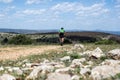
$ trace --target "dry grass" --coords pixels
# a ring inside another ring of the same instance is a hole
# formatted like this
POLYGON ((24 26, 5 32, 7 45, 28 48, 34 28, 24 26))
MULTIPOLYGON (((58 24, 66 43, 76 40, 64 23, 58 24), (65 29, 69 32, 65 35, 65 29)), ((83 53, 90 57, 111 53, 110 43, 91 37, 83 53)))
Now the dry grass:
POLYGON ((34 46, 28 45, 30 46, 12 46, 0 47, 0 60, 12 59, 16 59, 20 57, 31 55, 44 53, 46 51, 53 50, 58 48, 61 46, 53 45, 46 45, 34 46))

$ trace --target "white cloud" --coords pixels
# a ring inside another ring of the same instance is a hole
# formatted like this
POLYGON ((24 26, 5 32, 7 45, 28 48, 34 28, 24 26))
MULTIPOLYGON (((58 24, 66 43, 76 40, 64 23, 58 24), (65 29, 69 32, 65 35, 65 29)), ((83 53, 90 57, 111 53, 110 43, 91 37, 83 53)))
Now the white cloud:
POLYGON ((104 4, 94 4, 94 5, 87 7, 86 6, 78 7, 78 11, 77 11, 76 15, 85 16, 96 16, 104 14, 110 11, 106 8, 104 8, 104 4))
POLYGON ((118 16, 119 19, 120 17, 120 0, 116 0, 116 6, 115 4, 116 13, 118 16))
POLYGON ((63 2, 65 3, 58 4, 52 7, 51 10, 55 11, 59 11, 62 12, 60 11, 65 12, 73 11, 76 5, 76 3, 75 3, 63 2))
POLYGON ((0 18, 6 16, 4 14, 0 14, 0 18))
POLYGON ((24 9, 23 14, 31 15, 29 14, 37 15, 41 14, 46 11, 44 10, 46 9, 35 10, 31 10, 27 9, 29 10, 25 10, 24 9))
POLYGON ((51 10, 55 11, 53 12, 66 13, 75 13, 76 15, 85 16, 91 16, 89 15, 95 16, 104 14, 108 12, 110 10, 106 8, 105 9, 104 4, 100 3, 102 4, 94 4, 90 6, 85 6, 79 3, 75 3, 65 2, 64 3, 58 4, 52 7, 51 10))
POLYGON ((10 3, 14 0, 0 0, 0 2, 6 3, 10 3))
POLYGON ((38 4, 44 2, 51 1, 53 0, 27 0, 26 3, 27 4, 38 4))
POLYGON ((3 11, 7 12, 11 10, 15 9, 15 6, 9 6, 7 7, 3 10, 3 11))
POLYGON ((117 0, 117 3, 120 3, 120 0, 117 0))
POLYGON ((18 16, 33 15, 38 15, 42 14, 47 10, 43 9, 34 10, 32 9, 33 10, 28 9, 21 11, 17 11, 15 15, 18 16))

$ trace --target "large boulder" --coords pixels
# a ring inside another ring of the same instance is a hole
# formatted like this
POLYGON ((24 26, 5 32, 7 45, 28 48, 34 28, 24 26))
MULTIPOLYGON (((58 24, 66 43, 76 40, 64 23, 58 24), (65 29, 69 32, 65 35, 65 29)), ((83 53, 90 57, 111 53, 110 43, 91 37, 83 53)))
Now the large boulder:
POLYGON ((18 75, 22 75, 23 73, 23 71, 18 67, 12 67, 8 69, 9 72, 13 72, 18 75))
POLYGON ((90 57, 99 58, 103 56, 104 56, 103 52, 98 46, 95 50, 91 51, 87 51, 83 52, 84 55, 88 55, 90 57))
POLYGON ((102 65, 107 65, 115 67, 120 66, 120 60, 117 60, 107 59, 100 64, 102 65))
POLYGON ((70 66, 71 68, 80 67, 84 67, 84 65, 82 63, 87 60, 84 58, 81 59, 74 59, 71 64, 70 66))
POLYGON ((107 53, 107 57, 108 56, 112 58, 118 60, 116 59, 120 59, 120 49, 115 49, 110 51, 107 53))
POLYGON ((111 76, 115 76, 113 74, 114 68, 110 66, 106 65, 102 65, 104 66, 98 66, 92 69, 91 74, 92 79, 95 80, 101 80, 105 78, 107 78, 111 76))
POLYGON ((92 71, 88 68, 80 68, 80 74, 84 76, 88 73, 90 73, 92 71))
POLYGON ((45 80, 71 80, 71 76, 68 74, 55 73, 50 73, 52 74, 48 74, 48 78, 45 80))
POLYGON ((4 75, 0 76, 0 80, 15 80, 17 79, 13 76, 8 74, 2 74, 4 75))
POLYGON ((100 64, 98 65, 100 66, 97 66, 91 70, 91 76, 93 79, 94 80, 99 80, 111 77, 113 77, 117 74, 120 73, 120 61, 118 60, 107 59, 100 64))
POLYGON ((30 75, 26 77, 26 80, 32 79, 36 79, 37 78, 39 73, 46 74, 52 72, 54 69, 54 67, 49 65, 44 64, 44 65, 39 66, 34 69, 33 70, 30 74, 30 75))

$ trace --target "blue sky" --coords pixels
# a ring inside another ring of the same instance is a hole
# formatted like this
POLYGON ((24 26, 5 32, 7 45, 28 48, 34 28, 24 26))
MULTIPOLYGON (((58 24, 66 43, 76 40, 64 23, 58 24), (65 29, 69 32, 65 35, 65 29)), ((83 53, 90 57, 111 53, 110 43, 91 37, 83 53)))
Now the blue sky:
POLYGON ((120 31, 120 0, 0 0, 0 28, 22 29, 33 29, 37 30, 50 29, 58 29, 61 27, 63 27, 68 30, 101 30, 116 31, 120 31))

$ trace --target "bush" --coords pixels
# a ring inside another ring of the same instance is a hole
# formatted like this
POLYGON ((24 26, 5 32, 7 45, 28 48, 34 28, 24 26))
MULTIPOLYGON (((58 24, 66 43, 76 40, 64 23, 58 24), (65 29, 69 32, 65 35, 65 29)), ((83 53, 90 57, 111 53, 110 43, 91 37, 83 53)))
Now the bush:
POLYGON ((19 45, 23 45, 32 44, 33 41, 31 41, 33 40, 28 37, 24 35, 18 35, 16 36, 11 38, 8 43, 11 44, 19 45))
POLYGON ((4 38, 1 42, 2 45, 3 43, 3 45, 8 43, 8 38, 4 38))
POLYGON ((118 43, 112 40, 102 40, 100 41, 95 42, 95 44, 107 44, 107 45, 111 44, 115 44, 118 43))

